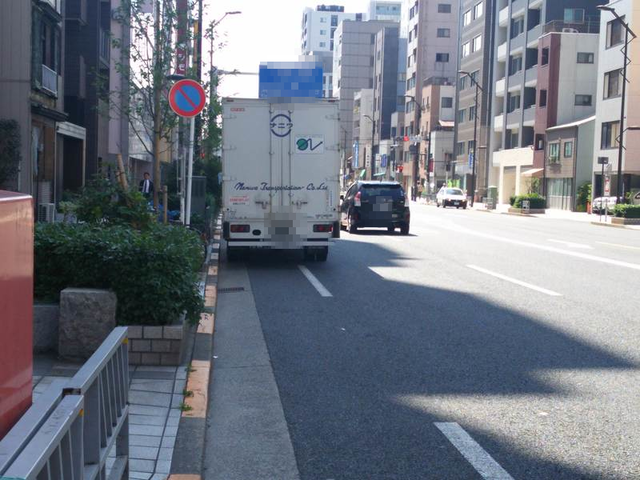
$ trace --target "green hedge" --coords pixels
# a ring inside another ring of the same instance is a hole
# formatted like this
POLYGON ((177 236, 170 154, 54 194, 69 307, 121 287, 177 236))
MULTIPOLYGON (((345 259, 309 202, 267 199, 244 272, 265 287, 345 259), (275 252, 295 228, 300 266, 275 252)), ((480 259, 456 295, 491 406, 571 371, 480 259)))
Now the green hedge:
POLYGON ((545 198, 536 193, 521 195, 514 197, 512 205, 515 208, 522 208, 522 200, 529 200, 530 204, 530 209, 545 209, 546 205, 545 198))
POLYGON ((613 212, 616 217, 627 218, 640 218, 640 205, 620 204, 614 206, 613 212))
POLYGON ((117 316, 119 324, 134 325, 160 325, 169 324, 185 311, 189 322, 197 322, 204 305, 198 288, 197 273, 202 265, 203 255, 202 243, 197 234, 182 227, 154 225, 144 232, 120 225, 114 226, 54 223, 37 225, 35 233, 35 295, 38 300, 58 300, 60 291, 68 287, 112 289, 117 295, 117 316))

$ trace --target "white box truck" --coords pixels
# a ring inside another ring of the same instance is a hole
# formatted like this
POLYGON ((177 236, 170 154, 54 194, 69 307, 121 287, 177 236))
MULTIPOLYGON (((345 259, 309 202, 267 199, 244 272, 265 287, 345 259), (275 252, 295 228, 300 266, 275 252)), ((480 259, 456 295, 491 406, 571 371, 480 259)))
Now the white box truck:
POLYGON ((233 99, 222 101, 222 151, 223 237, 227 241, 228 257, 232 261, 248 248, 287 249, 304 249, 305 257, 326 262, 330 240, 339 236, 339 183, 340 159, 338 102, 334 100, 316 100, 309 102, 279 103, 264 99, 233 99))

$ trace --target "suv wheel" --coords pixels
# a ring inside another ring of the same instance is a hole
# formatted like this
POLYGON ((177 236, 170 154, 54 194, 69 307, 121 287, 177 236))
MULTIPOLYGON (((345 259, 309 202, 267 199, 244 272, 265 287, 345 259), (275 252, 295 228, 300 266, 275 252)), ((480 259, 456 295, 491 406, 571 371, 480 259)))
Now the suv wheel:
POLYGON ((408 235, 409 233, 409 227, 410 227, 409 223, 403 223, 400 229, 402 235, 408 235))
POLYGON ((357 227, 353 222, 352 216, 350 213, 348 216, 347 228, 349 232, 349 233, 353 234, 357 233, 357 227))

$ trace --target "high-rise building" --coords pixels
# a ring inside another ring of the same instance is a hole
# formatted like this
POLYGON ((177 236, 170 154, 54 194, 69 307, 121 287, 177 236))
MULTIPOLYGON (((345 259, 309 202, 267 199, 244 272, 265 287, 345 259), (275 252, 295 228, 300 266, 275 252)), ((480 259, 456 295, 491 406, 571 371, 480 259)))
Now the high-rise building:
POLYGON ((364 18, 362 13, 346 13, 343 6, 331 5, 320 5, 313 9, 308 7, 304 9, 302 21, 301 52, 304 56, 314 56, 317 61, 323 63, 323 84, 324 96, 328 98, 333 96, 333 57, 335 33, 340 23, 344 20, 353 20, 360 21, 364 18))
POLYGON ((401 20, 402 1, 398 0, 394 1, 390 0, 370 0, 367 16, 367 20, 386 20, 400 22, 401 20))
POLYGON ((460 29, 458 47, 459 70, 469 73, 480 86, 478 93, 478 106, 475 105, 476 88, 471 79, 465 74, 459 75, 456 103, 456 110, 467 112, 463 119, 455 124, 455 140, 456 148, 455 163, 451 171, 455 176, 454 180, 464 189, 471 190, 471 177, 473 169, 469 164, 469 154, 473 153, 474 129, 479 149, 475 152, 476 190, 480 198, 486 195, 487 184, 489 175, 489 164, 487 160, 487 150, 491 129, 491 118, 490 111, 493 88, 492 76, 494 19, 496 10, 496 0, 461 0, 460 9, 460 29), (475 116, 476 108, 478 113, 477 128, 475 126, 475 116))
MULTIPOLYGON (((603 0, 520 0, 513 2, 509 0, 498 0, 494 25, 495 30, 493 76, 494 91, 492 97, 492 131, 490 145, 490 163, 496 168, 491 169, 489 183, 498 182, 500 202, 507 202, 511 192, 521 192, 524 179, 520 176, 533 168, 534 156, 534 129, 536 118, 536 97, 539 67, 546 61, 539 57, 538 45, 540 36, 550 31, 579 32, 590 33, 598 24, 599 12, 596 7, 603 0), (495 176, 501 172, 501 179, 495 176)), ((458 109, 459 122, 466 121, 467 112, 458 109)), ((463 44, 462 55, 467 53, 465 49, 474 50, 472 41, 467 48, 463 44)))
MULTIPOLYGON (((625 30, 621 23, 609 12, 603 11, 600 20, 600 33, 595 133, 593 167, 594 180, 593 185, 594 196, 603 196, 602 165, 597 163, 598 157, 605 157, 611 166, 610 179, 610 194, 614 196, 618 194, 618 145, 616 138, 622 134, 624 148, 622 152, 622 195, 640 190, 640 132, 635 130, 620 131, 620 115, 621 109, 624 59, 621 50, 624 44, 625 30)), ((627 68, 627 80, 625 96, 625 120, 624 129, 640 125, 640 59, 637 39, 629 45, 629 64, 627 68)), ((607 5, 615 10, 629 25, 637 35, 640 22, 640 4, 633 0, 616 0, 607 5)))
POLYGON ((343 164, 346 168, 346 162, 352 154, 353 150, 352 140, 354 95, 360 89, 373 89, 374 85, 373 81, 375 61, 376 34, 386 27, 397 27, 397 22, 379 21, 371 21, 365 22, 345 20, 338 27, 335 34, 336 40, 333 62, 333 92, 335 97, 339 98, 340 112, 340 125, 345 135, 346 142, 344 151, 345 157, 343 164))
POLYGON ((413 0, 404 4, 403 19, 407 32, 406 91, 404 125, 405 133, 412 141, 404 142, 403 155, 403 169, 402 182, 406 190, 412 192, 414 199, 419 187, 424 185, 425 179, 419 177, 418 159, 419 155, 419 144, 422 139, 418 138, 421 108, 423 108, 422 89, 423 82, 433 77, 446 78, 455 78, 457 65, 456 59, 457 49, 459 0, 413 0))
POLYGON ((372 163, 373 158, 372 149, 372 142, 374 125, 373 120, 373 89, 362 89, 355 92, 353 106, 353 150, 352 167, 355 171, 359 172, 367 179, 371 179, 372 163))

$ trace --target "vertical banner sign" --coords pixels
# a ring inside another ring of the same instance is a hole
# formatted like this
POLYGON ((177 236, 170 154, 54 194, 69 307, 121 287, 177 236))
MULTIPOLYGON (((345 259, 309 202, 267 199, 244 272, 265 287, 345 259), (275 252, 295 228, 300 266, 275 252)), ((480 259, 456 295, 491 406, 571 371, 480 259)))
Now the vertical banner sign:
POLYGON ((358 141, 356 141, 353 146, 352 163, 352 168, 355 168, 354 169, 359 167, 359 145, 358 141))
POLYGON ((188 55, 188 10, 189 12, 188 0, 176 0, 176 9, 178 17, 177 37, 176 56, 176 66, 175 73, 178 75, 186 75, 187 71, 188 55))
POLYGON ((380 161, 381 168, 386 168, 387 166, 387 154, 382 154, 381 157, 381 163, 380 161))

